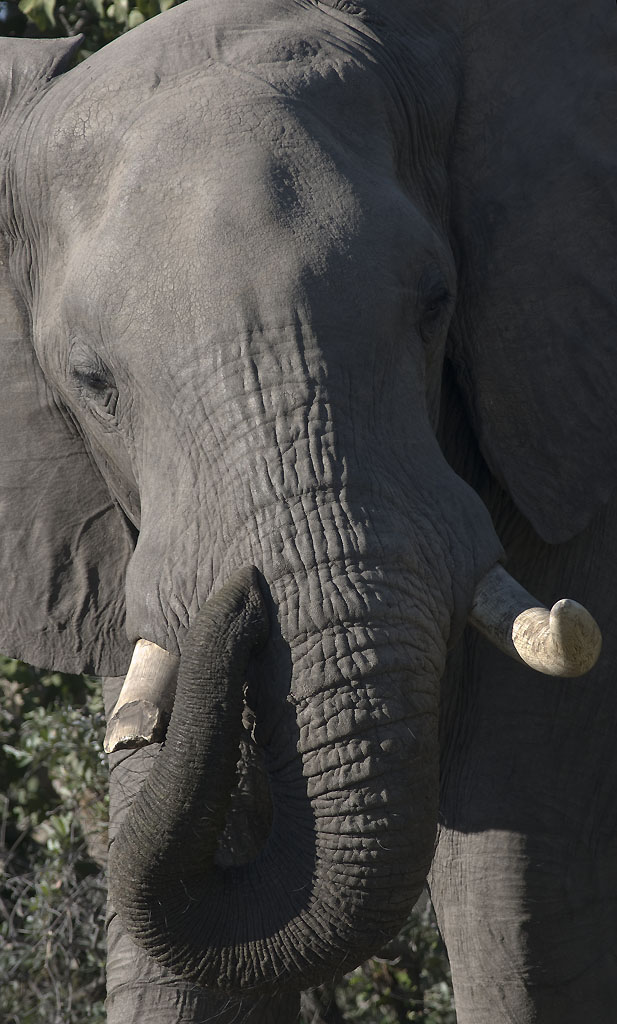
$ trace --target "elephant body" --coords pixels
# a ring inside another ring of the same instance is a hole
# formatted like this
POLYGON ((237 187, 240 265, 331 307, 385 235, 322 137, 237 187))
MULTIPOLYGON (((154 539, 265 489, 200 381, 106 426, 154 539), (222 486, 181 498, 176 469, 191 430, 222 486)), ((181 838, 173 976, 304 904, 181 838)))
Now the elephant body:
POLYGON ((600 601, 604 611, 603 653, 597 668, 582 679, 560 680, 541 677, 501 656, 481 637, 467 629, 463 645, 451 655, 442 686, 441 750, 442 774, 438 839, 429 881, 431 894, 450 960, 458 1021, 574 1021, 589 1011, 594 1020, 611 1021, 617 1001, 617 979, 611 965, 616 938, 614 793, 617 782, 612 749, 617 710, 610 690, 617 643, 610 625, 615 609, 612 581, 617 510, 611 501, 577 537, 555 548, 541 540, 484 466, 467 423, 462 423, 450 455, 454 465, 464 466, 485 501, 508 554, 508 568, 541 598, 555 592, 574 592, 584 602, 600 601))
POLYGON ((9 395, 0 412, 0 558, 7 584, 0 608, 0 649, 37 665, 102 674, 110 720, 135 644, 141 637, 179 663, 178 688, 165 742, 111 753, 109 1022, 293 1021, 301 990, 361 961, 397 931, 428 877, 452 964, 459 1024, 579 1022, 582 1010, 609 1024, 616 1000, 614 891, 613 617, 615 448, 615 271, 617 28, 601 1, 550 5, 442 1, 187 0, 69 70, 78 41, 6 41, 1 45, 0 360, 9 395), (464 626, 483 579, 500 561, 549 607, 565 593, 589 606, 605 636, 603 658, 584 680, 541 677, 464 626))

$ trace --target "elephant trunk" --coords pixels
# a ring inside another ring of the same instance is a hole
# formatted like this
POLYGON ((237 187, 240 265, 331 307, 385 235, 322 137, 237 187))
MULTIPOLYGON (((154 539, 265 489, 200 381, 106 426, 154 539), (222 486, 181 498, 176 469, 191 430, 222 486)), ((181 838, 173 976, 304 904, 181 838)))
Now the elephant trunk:
POLYGON ((177 695, 165 743, 110 852, 110 888, 114 904, 132 938, 163 964, 202 985, 229 991, 270 991, 284 983, 304 986, 319 982, 327 971, 357 964, 401 926, 422 885, 432 857, 437 801, 437 685, 440 670, 420 651, 416 666, 408 653, 380 658, 370 651, 358 652, 358 660, 372 666, 353 682, 322 681, 318 696, 297 704, 278 731, 285 734, 269 767, 274 811, 271 834, 259 856, 248 865, 223 869, 215 864, 215 855, 235 781, 245 682, 250 664, 268 637, 267 615, 254 568, 239 571, 198 614, 183 647, 177 695))

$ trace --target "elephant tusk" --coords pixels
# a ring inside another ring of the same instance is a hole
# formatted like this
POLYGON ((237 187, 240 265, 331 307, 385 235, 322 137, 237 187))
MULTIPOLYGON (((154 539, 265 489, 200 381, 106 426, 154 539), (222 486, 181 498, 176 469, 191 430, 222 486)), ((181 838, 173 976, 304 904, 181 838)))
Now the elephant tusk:
MULTIPOLYGON (((561 599, 550 610, 542 606, 499 565, 495 565, 477 585, 468 621, 502 651, 539 672, 553 676, 572 677, 583 675, 594 666, 600 654, 602 639, 598 624, 583 606, 570 599, 561 599)), ((108 754, 123 749, 134 749, 163 739, 173 705, 180 659, 152 642, 141 639, 136 643, 130 666, 117 701, 110 717, 103 747, 108 754)))
POLYGON ((477 586, 468 621, 502 651, 515 659, 544 674, 563 677, 575 677, 585 674, 595 665, 600 653, 602 642, 601 632, 595 620, 583 606, 570 599, 559 600, 550 610, 542 606, 498 564, 487 573, 477 586))
POLYGON ((104 750, 109 753, 124 749, 135 749, 163 739, 173 705, 180 659, 148 640, 140 639, 136 643, 130 665, 115 706, 110 716, 104 742, 104 750))

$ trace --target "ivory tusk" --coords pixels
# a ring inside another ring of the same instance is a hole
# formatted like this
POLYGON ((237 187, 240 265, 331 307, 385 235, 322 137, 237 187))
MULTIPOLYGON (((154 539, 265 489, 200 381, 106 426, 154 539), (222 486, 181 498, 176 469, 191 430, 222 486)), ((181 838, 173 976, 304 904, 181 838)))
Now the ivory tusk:
POLYGON ((469 622, 505 653, 544 674, 563 677, 575 677, 585 674, 595 665, 600 653, 602 642, 601 632, 595 620, 583 606, 570 599, 559 600, 550 610, 542 606, 498 564, 489 571, 477 586, 469 618, 469 622))
POLYGON ((109 719, 104 744, 105 752, 110 753, 123 749, 134 749, 163 739, 173 705, 180 659, 150 641, 139 639, 135 646, 131 662, 116 704, 109 719))

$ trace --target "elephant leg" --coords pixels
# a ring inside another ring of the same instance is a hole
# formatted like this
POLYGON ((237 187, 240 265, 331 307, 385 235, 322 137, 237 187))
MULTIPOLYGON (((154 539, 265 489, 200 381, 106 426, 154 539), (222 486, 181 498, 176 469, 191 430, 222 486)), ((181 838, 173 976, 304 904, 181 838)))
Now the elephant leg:
POLYGON ((596 1024, 614 1024, 617 1005, 616 936, 617 844, 613 842, 593 851, 582 843, 578 847, 547 833, 533 837, 512 831, 480 831, 466 834, 456 830, 442 829, 430 888, 451 964, 458 1024, 578 1024, 587 1017, 596 1024))
MULTIPOLYGON (((274 999, 240 1000, 210 991, 167 971, 135 944, 125 931, 110 901, 107 916, 107 1024, 142 1024, 146 1020, 152 1024, 203 1024, 209 1021, 224 1024, 292 1024, 299 1016, 300 995, 284 993, 274 999)), ((269 807, 259 783, 259 765, 251 764, 250 752, 244 746, 238 791, 221 846, 221 864, 252 858, 269 826, 269 807)), ((123 751, 110 755, 110 844, 114 838, 128 808, 144 781, 160 747, 154 744, 136 751, 123 751)), ((117 698, 123 678, 104 680, 105 705, 108 716, 117 698)))
POLYGON ((508 568, 547 603, 567 592, 591 608, 603 631, 604 649, 596 669, 581 679, 557 680, 535 674, 491 649, 481 638, 469 637, 445 680, 442 715, 442 774, 441 825, 431 876, 431 892, 451 962, 459 1024, 578 1024, 586 1018, 597 1024, 613 1024, 617 1013, 617 772, 615 749, 617 730, 617 695, 615 684, 617 645, 614 561, 617 538, 614 508, 574 541, 555 549, 542 544, 510 509, 511 527, 502 529, 509 555, 508 568))

